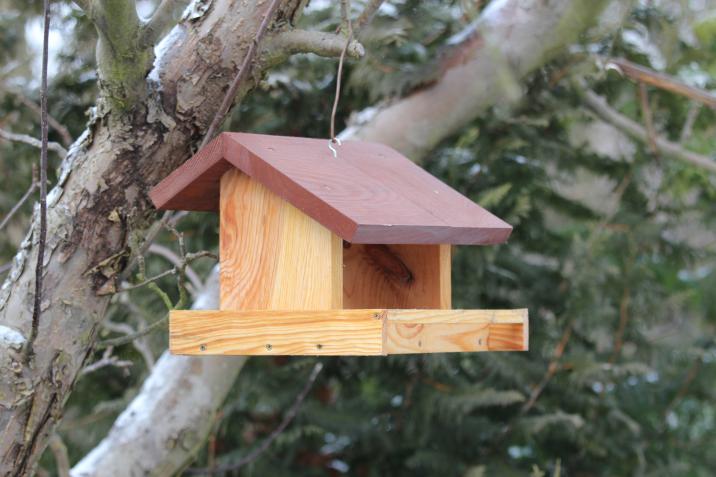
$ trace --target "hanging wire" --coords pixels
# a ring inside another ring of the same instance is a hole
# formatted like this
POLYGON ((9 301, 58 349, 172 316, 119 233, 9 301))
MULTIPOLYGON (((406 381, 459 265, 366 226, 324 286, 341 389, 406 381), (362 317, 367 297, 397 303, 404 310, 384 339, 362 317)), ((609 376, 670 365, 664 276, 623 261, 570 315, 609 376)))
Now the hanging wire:
POLYGON ((332 152, 335 159, 337 156, 337 152, 333 144, 341 145, 341 141, 335 137, 335 120, 341 89, 343 66, 348 47, 353 38, 353 32, 352 23, 350 17, 350 4, 349 0, 341 0, 341 10, 342 16, 347 26, 348 33, 345 44, 340 55, 337 73, 336 85, 336 89, 330 120, 330 135, 329 148, 332 152))

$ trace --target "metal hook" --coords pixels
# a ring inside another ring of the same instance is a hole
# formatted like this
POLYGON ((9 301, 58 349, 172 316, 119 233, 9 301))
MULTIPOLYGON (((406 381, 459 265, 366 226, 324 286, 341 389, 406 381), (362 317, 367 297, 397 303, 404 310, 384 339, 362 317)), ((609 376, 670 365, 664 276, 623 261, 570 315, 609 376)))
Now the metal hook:
POLYGON ((336 142, 340 147, 342 144, 340 140, 341 139, 335 138, 328 141, 328 147, 331 151, 333 155, 334 158, 337 158, 337 150, 333 147, 333 143, 336 142))

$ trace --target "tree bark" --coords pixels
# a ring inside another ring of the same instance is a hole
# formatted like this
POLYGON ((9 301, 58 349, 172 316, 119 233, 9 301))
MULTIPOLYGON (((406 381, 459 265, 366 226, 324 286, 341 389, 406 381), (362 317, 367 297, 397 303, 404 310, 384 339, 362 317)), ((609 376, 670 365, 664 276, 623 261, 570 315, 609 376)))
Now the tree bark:
MULTIPOLYGON (((102 90, 103 100, 82 136, 74 143, 62 164, 58 182, 48 195, 48 238, 44 264, 44 285, 38 334, 33 347, 29 347, 38 234, 37 212, 0 293, 0 472, 2 476, 30 475, 62 413, 62 408, 89 354, 119 273, 123 270, 133 249, 154 213, 146 192, 191 154, 191 146, 202 136, 255 33, 267 5, 263 2, 245 2, 238 0, 196 0, 189 14, 160 45, 161 54, 151 65, 146 50, 136 50, 136 56, 145 69, 140 90, 141 101, 134 103, 114 80, 122 81, 122 66, 115 63, 100 74, 104 81, 112 81, 112 88, 102 90)), ((285 0, 276 15, 282 25, 289 25, 304 3, 298 0, 285 0)), ((269 64, 258 60, 246 82, 239 89, 237 98, 242 98, 269 64)), ((129 84, 136 88, 136 71, 131 71, 129 84)), ((100 48, 97 54, 108 55, 112 49, 100 48)), ((100 35, 100 47, 107 38, 100 35)))
MULTIPOLYGON (((442 61, 442 74, 431 87, 418 91, 383 108, 371 108, 355 116, 361 119, 346 129, 340 137, 382 142, 394 147, 418 162, 438 143, 508 96, 514 100, 516 95, 509 96, 505 90, 505 82, 509 80, 513 93, 521 94, 520 82, 525 76, 556 56, 564 46, 576 40, 596 19, 604 3, 587 0, 530 1, 516 0, 494 0, 483 15, 460 35, 461 39, 442 61), (496 57, 504 70, 499 75, 495 65, 496 57)), ((138 432, 155 423, 167 421, 158 408, 156 415, 141 414, 130 420, 123 412, 108 437, 73 469, 73 477, 99 476, 108 472, 117 476, 131 475, 124 468, 137 468, 141 463, 133 460, 142 456, 138 449, 151 444, 155 437, 138 432), (123 432, 137 438, 122 447, 113 447, 105 443, 115 441, 114 435, 123 432)), ((189 430, 197 418, 192 409, 204 410, 208 406, 221 404, 227 395, 182 394, 177 381, 173 380, 171 393, 177 399, 191 401, 185 414, 171 416, 172 424, 189 430)), ((185 462, 196 448, 186 449, 157 449, 152 461, 169 475, 180 469, 181 465, 165 466, 165 462, 185 462), (177 453, 183 453, 183 458, 177 458, 177 453)), ((238 370, 231 367, 231 358, 223 358, 227 364, 224 377, 219 373, 206 377, 205 388, 213 388, 215 380, 233 380, 238 370)), ((149 399, 144 387, 129 408, 149 399)), ((168 369, 170 361, 186 359, 178 356, 164 356, 162 360, 168 369)), ((163 372, 158 364, 151 375, 163 372)), ((189 358, 200 363, 205 358, 189 358)))

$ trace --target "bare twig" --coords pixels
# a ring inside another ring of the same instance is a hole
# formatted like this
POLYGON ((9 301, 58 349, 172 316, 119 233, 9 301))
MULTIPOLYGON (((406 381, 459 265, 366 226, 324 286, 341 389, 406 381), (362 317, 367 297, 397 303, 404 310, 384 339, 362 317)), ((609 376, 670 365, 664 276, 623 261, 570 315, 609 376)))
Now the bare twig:
POLYGON ((612 364, 616 362, 623 346, 623 339, 630 316, 629 312, 630 294, 630 289, 629 285, 625 285, 620 302, 619 313, 620 318, 618 328, 616 334, 615 333, 614 348, 609 361, 612 364))
POLYGON ((0 265, 0 274, 3 274, 10 270, 12 267, 12 262, 7 262, 7 263, 0 265))
MULTIPOLYGON (((153 243, 149 246, 148 251, 153 254, 158 255, 166 259, 176 267, 180 267, 184 259, 176 254, 170 249, 162 245, 153 243)), ((194 293, 202 288, 202 281, 198 275, 188 264, 185 268, 185 273, 192 285, 194 293)))
POLYGON ((16 204, 12 208, 4 218, 0 222, 0 231, 6 226, 9 221, 28 199, 32 195, 39 184, 39 180, 37 176, 37 168, 33 166, 33 171, 32 182, 28 189, 16 204))
POLYGON ((354 27, 356 33, 360 30, 371 21, 373 17, 383 2, 385 0, 370 0, 365 7, 356 21, 354 27))
POLYGON ((84 367, 80 372, 80 376, 84 376, 97 370, 109 366, 114 366, 120 368, 126 368, 133 365, 132 361, 125 360, 121 360, 117 357, 112 355, 113 347, 109 346, 104 351, 102 358, 89 365, 84 367))
POLYGON ((152 323, 145 328, 136 332, 133 334, 111 339, 104 340, 97 343, 94 349, 102 349, 115 346, 120 346, 126 344, 131 343, 138 338, 145 336, 163 327, 168 322, 168 313, 158 320, 152 323))
POLYGON ((41 92, 41 139, 40 176, 40 224, 37 261, 35 272, 35 286, 31 330, 26 349, 27 356, 33 358, 33 345, 38 333, 41 311, 43 283, 43 270, 44 256, 47 233, 47 160, 48 138, 47 103, 47 78, 48 56, 49 30, 50 17, 49 0, 44 0, 44 19, 41 92))
POLYGON ((258 46, 264 34, 272 20, 280 4, 280 0, 272 0, 265 14, 253 40, 234 79, 231 84, 224 97, 205 135, 200 147, 205 146, 214 136, 224 119, 235 97, 239 86, 244 78, 248 73, 250 68, 250 64, 253 60, 258 46))
POLYGON ((258 447, 234 464, 229 464, 221 466, 216 466, 212 468, 194 468, 187 471, 190 474, 206 474, 213 475, 217 473, 235 472, 244 466, 252 463, 257 460, 284 431, 296 416, 300 408, 317 378, 323 368, 322 363, 318 362, 314 366, 302 390, 296 397, 293 404, 286 413, 282 421, 258 447))
MULTIPOLYGON (((18 142, 42 149, 43 145, 42 141, 28 135, 15 133, 0 128, 0 138, 9 141, 18 142)), ((54 142, 48 142, 46 145, 47 149, 55 151, 63 158, 67 155, 67 151, 61 144, 54 142)))
MULTIPOLYGON (((147 369, 151 370, 154 366, 155 362, 155 358, 144 336, 133 340, 132 343, 133 347, 140 353, 145 362, 147 369)), ((133 327, 126 323, 117 323, 108 319, 103 322, 103 327, 111 331, 121 333, 125 335, 133 335, 137 332, 133 327)), ((140 331, 146 328, 146 321, 140 318, 139 319, 142 324, 139 329, 140 331)))
POLYGON ((619 71, 625 75, 637 81, 684 96, 716 109, 716 96, 704 90, 687 85, 672 77, 655 71, 622 58, 613 58, 606 60, 607 64, 616 66, 619 71))
POLYGON ((125 292, 133 290, 144 287, 161 279, 167 276, 177 274, 177 268, 172 268, 149 278, 147 278, 138 283, 130 285, 125 286, 118 290, 117 293, 125 292))
MULTIPOLYGON (((48 112, 48 123, 51 128, 58 132, 58 133, 62 139, 62 143, 64 147, 68 147, 72 144, 73 140, 72 136, 67 128, 51 115, 48 112)), ((9 92, 17 97, 22 104, 39 116, 41 116, 41 107, 22 93, 21 91, 14 89, 5 89, 9 92)))
POLYGON ((533 389, 528 399, 521 408, 519 414, 524 415, 533 407, 549 382, 560 368, 560 361, 563 355, 567 345, 572 335, 575 318, 571 318, 566 325, 561 338, 554 350, 552 358, 542 379, 533 389))
MULTIPOLYGON (((588 107, 599 117, 603 120, 615 126, 623 132, 635 139, 644 142, 648 142, 648 132, 639 124, 610 107, 604 98, 589 90, 583 91, 583 98, 588 107)), ((660 136, 656 136, 654 140, 658 148, 664 155, 690 163, 692 165, 705 169, 711 172, 716 172, 716 162, 708 157, 685 149, 678 144, 670 141, 660 136)))
POLYGON ((647 134, 649 147, 656 158, 658 159, 659 155, 659 150, 656 141, 656 133, 653 122, 653 117, 649 101, 647 89, 644 83, 640 82, 638 85, 640 104, 645 127, 647 134))
POLYGON ((696 102, 692 101, 688 110, 686 119, 682 127, 679 138, 679 142, 683 143, 688 140, 691 136, 693 131, 693 127, 696 120, 701 110, 702 105, 696 102))
POLYGON ((693 382, 701 368, 703 361, 701 356, 698 356, 691 365, 677 393, 664 410, 663 414, 665 418, 686 395, 691 384, 693 382))
POLYGON ((69 477, 70 466, 67 448, 60 436, 55 432, 49 440, 49 447, 55 459, 56 468, 58 477, 69 477))

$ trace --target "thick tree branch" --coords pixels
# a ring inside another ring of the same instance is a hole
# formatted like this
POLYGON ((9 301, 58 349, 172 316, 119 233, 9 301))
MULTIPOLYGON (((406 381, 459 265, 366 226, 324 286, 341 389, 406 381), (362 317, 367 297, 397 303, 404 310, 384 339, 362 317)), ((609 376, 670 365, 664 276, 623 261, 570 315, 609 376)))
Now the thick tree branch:
POLYGON ((94 24, 99 36, 96 49, 97 66, 99 75, 99 84, 102 95, 101 113, 108 112, 120 113, 124 112, 146 97, 145 77, 151 68, 154 57, 152 45, 144 45, 141 41, 141 30, 143 26, 137 13, 135 0, 90 0, 86 12, 94 24))
POLYGON ((446 137, 454 133, 495 104, 515 102, 522 94, 520 81, 558 54, 596 20, 607 1, 557 0, 550 2, 533 1, 493 0, 470 27, 455 37, 463 40, 441 62, 439 79, 427 88, 422 89, 399 101, 380 109, 372 109, 360 116, 365 123, 355 123, 342 134, 341 138, 367 139, 392 145, 413 160, 419 160, 446 137))
POLYGON ((260 24, 245 56, 233 80, 229 86, 218 109, 205 134, 200 147, 204 146, 213 139, 235 99, 238 89, 242 82, 249 74, 259 44, 263 38, 263 36, 274 18, 280 4, 280 0, 271 0, 264 13, 260 24))
MULTIPOLYGON (((606 100, 592 91, 586 90, 583 93, 583 99, 586 105, 601 119, 613 125, 631 137, 641 142, 648 144, 650 140, 648 131, 644 127, 610 107, 606 100)), ((716 161, 706 156, 684 149, 681 145, 672 142, 660 136, 653 136, 653 142, 659 150, 665 155, 688 163, 711 172, 716 172, 716 161)))
POLYGON ((162 33, 175 23, 174 17, 176 12, 186 7, 190 0, 162 0, 153 13, 150 19, 142 26, 141 30, 139 44, 144 47, 150 47, 154 45, 160 37, 162 33))

